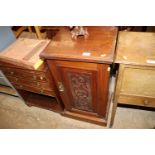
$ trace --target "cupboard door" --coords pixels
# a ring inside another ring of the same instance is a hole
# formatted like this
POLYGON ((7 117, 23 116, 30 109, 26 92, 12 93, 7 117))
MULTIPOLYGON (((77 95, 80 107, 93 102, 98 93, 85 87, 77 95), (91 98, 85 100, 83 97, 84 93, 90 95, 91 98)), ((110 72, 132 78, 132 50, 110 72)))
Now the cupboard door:
POLYGON ((108 93, 109 77, 109 73, 108 69, 109 65, 103 64, 88 63, 82 62, 61 61, 55 60, 48 60, 48 64, 53 76, 60 94, 62 100, 65 106, 65 110, 72 112, 103 118, 107 117, 106 116, 107 108, 108 93))

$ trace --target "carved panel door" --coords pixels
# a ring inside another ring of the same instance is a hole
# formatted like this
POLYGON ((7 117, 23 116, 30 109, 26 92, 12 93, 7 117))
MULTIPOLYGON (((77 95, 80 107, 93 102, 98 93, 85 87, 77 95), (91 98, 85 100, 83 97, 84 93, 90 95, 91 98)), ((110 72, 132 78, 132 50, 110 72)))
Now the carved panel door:
POLYGON ((78 113, 82 115, 87 115, 101 118, 106 119, 107 106, 108 94, 109 76, 109 72, 108 69, 109 65, 105 64, 98 64, 92 63, 78 62, 64 61, 52 60, 48 60, 48 64, 51 72, 55 81, 60 94, 62 100, 65 106, 65 110, 74 113, 78 113))

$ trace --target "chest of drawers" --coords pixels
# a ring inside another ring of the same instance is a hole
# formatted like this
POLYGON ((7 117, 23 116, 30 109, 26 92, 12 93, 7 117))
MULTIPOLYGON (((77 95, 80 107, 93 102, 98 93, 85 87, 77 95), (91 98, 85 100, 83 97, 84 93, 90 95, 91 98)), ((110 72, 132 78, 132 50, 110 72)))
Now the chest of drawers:
POLYGON ((54 88, 55 87, 53 81, 50 77, 49 72, 46 65, 43 63, 37 70, 27 69, 17 66, 8 64, 9 63, 4 63, 0 63, 0 68, 6 76, 7 78, 16 89, 20 95, 24 100, 27 105, 32 106, 32 105, 51 110, 58 112, 60 112, 62 111, 62 107, 56 94, 54 88))
POLYGON ((0 54, 0 68, 6 76, 7 78, 16 89, 20 95, 27 105, 31 106, 32 105, 60 112, 62 110, 62 106, 61 106, 58 98, 54 90, 54 86, 52 78, 50 78, 50 75, 47 67, 45 63, 41 60, 40 61, 39 55, 45 48, 48 44, 49 44, 50 40, 43 40, 23 38, 19 38, 7 48, 3 50, 0 54))
POLYGON ((36 92, 38 93, 47 95, 55 97, 55 94, 52 86, 52 81, 49 81, 48 77, 47 76, 47 68, 43 67, 40 67, 43 69, 39 70, 34 70, 24 69, 12 67, 5 66, 0 66, 0 67, 3 72, 7 77, 10 82, 17 88, 19 89, 21 88, 28 91, 36 92))

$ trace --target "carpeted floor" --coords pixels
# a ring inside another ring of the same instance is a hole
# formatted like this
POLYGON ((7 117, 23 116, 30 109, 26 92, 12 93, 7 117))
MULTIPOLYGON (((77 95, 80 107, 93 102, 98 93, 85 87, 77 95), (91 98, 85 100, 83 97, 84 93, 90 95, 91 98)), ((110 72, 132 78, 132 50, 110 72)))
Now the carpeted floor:
MULTIPOLYGON (((76 120, 62 116, 61 115, 51 111, 42 109, 35 107, 30 107, 26 106, 22 100, 17 97, 12 96, 3 94, 0 94, 0 128, 16 128, 14 129, 23 128, 36 128, 67 129, 94 129, 109 128, 85 122, 76 120)), ((155 111, 151 111, 136 109, 118 107, 114 123, 113 128, 124 128, 122 129, 129 128, 153 128, 155 125, 155 111)))

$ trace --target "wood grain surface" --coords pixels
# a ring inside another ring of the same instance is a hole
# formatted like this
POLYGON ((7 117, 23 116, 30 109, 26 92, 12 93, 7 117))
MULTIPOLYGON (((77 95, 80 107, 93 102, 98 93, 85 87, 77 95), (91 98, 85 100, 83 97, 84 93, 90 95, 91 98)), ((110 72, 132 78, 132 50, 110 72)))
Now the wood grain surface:
POLYGON ((111 27, 95 26, 93 27, 87 27, 89 33, 88 38, 80 37, 79 36, 76 40, 72 39, 70 30, 69 29, 65 27, 60 29, 60 30, 47 47, 40 55, 42 58, 55 59, 60 58, 58 59, 68 60, 83 61, 104 63, 102 62, 111 63, 113 62, 116 41, 117 35, 117 31, 118 31, 116 27, 111 27))

